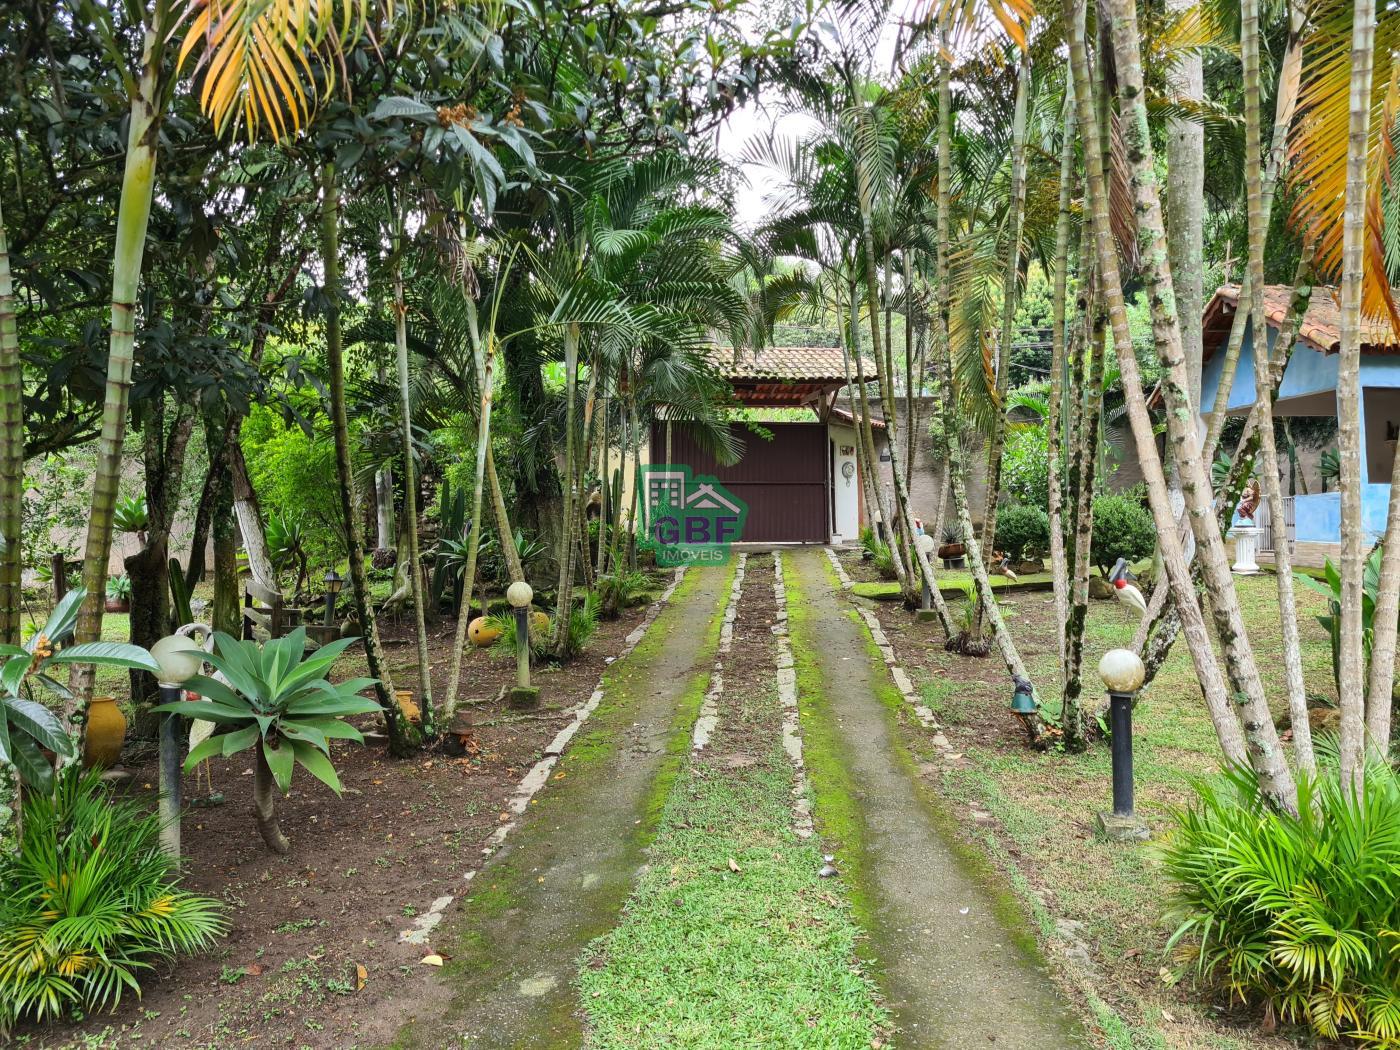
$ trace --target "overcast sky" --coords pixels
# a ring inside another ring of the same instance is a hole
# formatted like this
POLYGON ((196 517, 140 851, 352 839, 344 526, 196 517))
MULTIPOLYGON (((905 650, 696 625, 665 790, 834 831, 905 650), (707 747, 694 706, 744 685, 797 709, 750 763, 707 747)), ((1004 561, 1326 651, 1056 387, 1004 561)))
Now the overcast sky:
MULTIPOLYGON (((781 134, 796 137, 804 133, 805 119, 790 116, 780 117, 780 99, 767 97, 768 106, 752 101, 734 112, 718 133, 718 149, 722 158, 738 165, 746 144, 752 139, 769 137, 776 130, 781 134)), ((741 165, 745 179, 741 180, 735 202, 736 216, 742 227, 749 228, 762 221, 765 216, 764 197, 774 189, 775 181, 770 173, 761 166, 741 165)), ((885 77, 891 68, 898 32, 899 18, 917 6, 926 6, 918 0, 898 0, 891 5, 894 9, 872 58, 871 69, 878 76, 885 77)))

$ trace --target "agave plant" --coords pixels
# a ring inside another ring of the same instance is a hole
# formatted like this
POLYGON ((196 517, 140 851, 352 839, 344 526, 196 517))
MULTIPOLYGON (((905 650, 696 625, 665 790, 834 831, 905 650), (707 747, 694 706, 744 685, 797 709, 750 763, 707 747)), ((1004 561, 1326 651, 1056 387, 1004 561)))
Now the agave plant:
POLYGON ((354 678, 333 685, 326 677, 337 657, 357 639, 338 639, 305 656, 306 631, 303 626, 285 637, 262 644, 216 632, 214 650, 205 659, 221 673, 217 679, 196 674, 186 685, 205 699, 166 704, 156 709, 214 723, 217 732, 190 750, 185 766, 187 771, 215 755, 230 756, 251 748, 255 752, 254 805, 256 824, 268 848, 285 855, 290 844, 277 823, 274 785, 284 793, 290 789, 294 768, 299 764, 338 794, 343 788, 330 758, 330 740, 341 738, 363 743, 362 734, 344 718, 379 711, 378 703, 357 694, 376 683, 372 678, 354 678))
POLYGON ((63 702, 73 699, 70 691, 48 672, 51 667, 73 664, 137 668, 157 673, 158 666, 145 649, 125 643, 107 642, 61 645, 60 641, 71 636, 85 592, 80 588, 68 592, 40 629, 32 634, 22 646, 0 645, 0 764, 12 764, 19 773, 23 786, 44 794, 53 789, 53 766, 45 750, 64 760, 74 757, 77 749, 56 715, 33 696, 39 686, 63 702))

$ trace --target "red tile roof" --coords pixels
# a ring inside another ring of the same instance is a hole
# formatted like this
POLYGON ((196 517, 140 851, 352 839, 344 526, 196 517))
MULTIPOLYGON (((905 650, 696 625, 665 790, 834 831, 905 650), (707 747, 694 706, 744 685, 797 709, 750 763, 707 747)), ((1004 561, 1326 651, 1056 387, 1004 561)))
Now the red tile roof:
MULTIPOLYGON (((1297 340, 1325 354, 1338 352, 1340 345, 1340 312, 1336 289, 1318 285, 1313 290, 1308 309, 1298 327, 1297 340)), ((1240 286, 1231 284, 1219 287, 1206 309, 1203 318, 1204 353, 1207 359, 1227 342, 1234 315, 1239 305, 1240 286)), ((1361 352, 1371 354, 1400 353, 1400 341, 1386 325, 1373 322, 1364 322, 1361 352)), ((1265 289, 1265 312, 1269 325, 1280 328, 1288 311, 1293 289, 1287 285, 1267 285, 1265 289)))
MULTIPOLYGON (((810 383, 845 383, 846 374, 842 349, 838 347, 767 347, 756 355, 750 350, 741 350, 738 365, 734 363, 734 349, 730 347, 714 347, 711 352, 711 359, 722 374, 732 382, 784 381, 810 383)), ((864 368, 867 381, 877 378, 873 359, 865 357, 864 368)), ((852 376, 855 377, 855 364, 852 360, 852 376)))

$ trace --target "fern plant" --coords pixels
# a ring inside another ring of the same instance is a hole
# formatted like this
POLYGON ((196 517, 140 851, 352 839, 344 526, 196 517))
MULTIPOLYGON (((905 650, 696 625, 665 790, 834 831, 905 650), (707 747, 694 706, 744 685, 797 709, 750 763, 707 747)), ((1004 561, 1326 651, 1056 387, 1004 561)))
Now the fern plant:
POLYGON ((17 853, 0 858, 0 1034, 22 1019, 53 1020, 64 1014, 115 1008, 125 993, 141 994, 140 977, 157 962, 208 948, 227 928, 218 902, 179 890, 174 861, 159 848, 159 817, 133 801, 113 796, 96 770, 84 773, 71 764, 58 776, 53 794, 27 793, 23 808, 24 834, 17 853))
POLYGON ((1299 780, 1298 815, 1275 811, 1262 796, 1256 779, 1246 768, 1231 771, 1224 784, 1198 783, 1196 804, 1176 816, 1176 828, 1165 850, 1165 869, 1175 886, 1172 917, 1178 925, 1169 942, 1181 976, 1191 974, 1243 1001, 1267 1001, 1285 1021, 1307 1025, 1325 1039, 1349 1037, 1366 1047, 1400 1047, 1400 796, 1400 779, 1390 766, 1377 762, 1368 767, 1363 799, 1341 786, 1335 770, 1299 780))

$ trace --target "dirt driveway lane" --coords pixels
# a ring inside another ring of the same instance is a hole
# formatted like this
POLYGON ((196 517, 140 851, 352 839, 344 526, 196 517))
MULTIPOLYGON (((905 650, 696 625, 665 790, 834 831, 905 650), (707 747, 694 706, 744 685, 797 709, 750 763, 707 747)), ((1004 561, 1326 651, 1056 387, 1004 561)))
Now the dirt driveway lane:
POLYGON ((432 947, 450 958, 441 980, 451 1001, 409 1021, 396 1044, 403 1047, 566 1048, 580 1045, 582 1036, 573 981, 579 956, 588 943, 613 927, 633 886, 663 802, 690 745, 690 730, 710 674, 733 567, 692 569, 638 647, 609 671, 602 703, 572 743, 500 852, 476 875, 467 899, 434 936, 432 947))
POLYGON ((857 915, 868 932, 878 978, 899 1028, 894 1043, 901 1048, 1005 1047, 1020 1050, 1057 1050, 1091 1045, 1076 1016, 1057 991, 1035 946, 1034 936, 1010 891, 996 884, 997 875, 968 860, 952 838, 938 799, 916 775, 914 760, 903 741, 897 714, 902 701, 864 626, 830 574, 822 550, 808 549, 786 556, 790 621, 817 824, 825 839, 838 843, 838 864, 852 885, 857 915))

